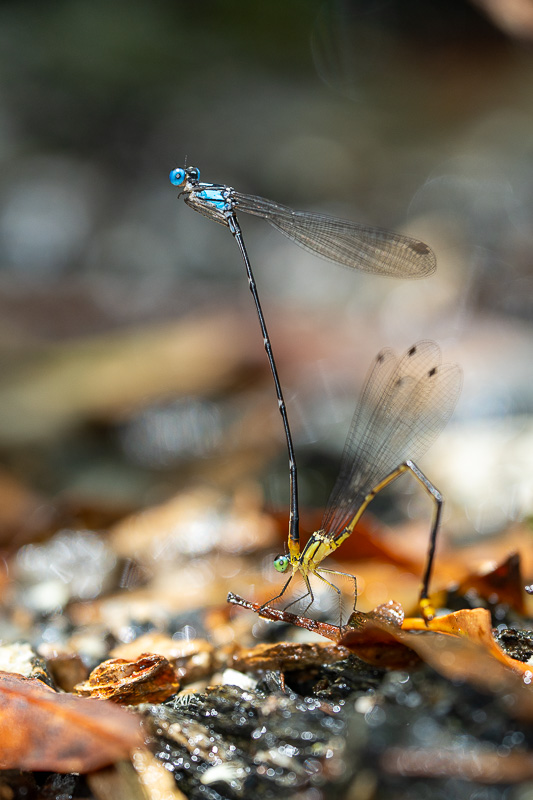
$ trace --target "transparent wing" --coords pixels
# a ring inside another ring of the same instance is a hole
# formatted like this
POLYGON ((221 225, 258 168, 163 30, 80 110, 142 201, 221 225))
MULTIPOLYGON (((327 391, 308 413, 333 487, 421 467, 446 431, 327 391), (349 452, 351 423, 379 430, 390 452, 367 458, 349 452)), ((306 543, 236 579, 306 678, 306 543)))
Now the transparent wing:
POLYGON ((369 227, 345 220, 320 214, 296 211, 266 199, 233 191, 232 196, 236 210, 262 217, 293 241, 311 252, 337 264, 376 274, 408 278, 426 277, 435 271, 436 259, 432 250, 422 241, 378 228, 369 227))
POLYGON ((415 461, 422 456, 446 424, 454 409, 462 385, 462 372, 456 364, 441 364, 441 354, 438 346, 432 341, 421 341, 412 347, 399 359, 389 350, 383 350, 376 359, 365 384, 361 398, 354 415, 344 448, 338 477, 328 502, 321 528, 334 536, 347 526, 370 491, 399 465, 409 459, 415 461))

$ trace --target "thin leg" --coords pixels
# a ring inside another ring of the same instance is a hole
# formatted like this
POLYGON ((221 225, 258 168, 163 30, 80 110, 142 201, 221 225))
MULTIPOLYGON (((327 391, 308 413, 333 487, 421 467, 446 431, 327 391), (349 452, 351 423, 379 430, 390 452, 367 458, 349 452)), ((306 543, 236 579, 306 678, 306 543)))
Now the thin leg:
POLYGON ((307 575, 303 574, 302 575, 307 588, 307 592, 303 595, 290 602, 284 609, 285 612, 289 608, 302 600, 309 595, 312 598, 306 607, 303 612, 304 615, 310 607, 314 601, 314 595, 307 575))
POLYGON ((435 553, 437 535, 442 511, 443 499, 441 494, 414 462, 408 460, 399 466, 372 489, 366 497, 349 525, 344 530, 337 541, 337 547, 352 533, 356 524, 369 504, 378 493, 398 477, 406 471, 410 471, 435 501, 435 511, 430 531, 429 545, 419 598, 419 604, 423 617, 427 621, 433 618, 435 612, 428 600, 429 589, 435 553))
POLYGON ((419 602, 424 618, 428 621, 433 618, 435 611, 431 606, 428 599, 429 591, 429 585, 431 577, 435 553, 437 535, 439 527, 443 504, 443 498, 440 492, 436 488, 421 471, 414 462, 408 461, 406 464, 416 478, 435 500, 435 511, 430 533, 429 546, 426 561, 426 567, 422 579, 422 585, 419 598, 419 602))
MULTIPOLYGON (((315 570, 316 574, 323 572, 331 574, 339 575, 353 580, 354 584, 354 603, 353 610, 356 611, 357 589, 357 581, 355 576, 351 574, 336 570, 328 569, 320 567, 315 570)), ((337 591, 341 591, 337 587, 330 583, 337 591)), ((325 581, 328 583, 330 581, 325 581)))
POLYGON ((324 573, 340 575, 350 578, 354 581, 354 596, 353 611, 356 611, 357 589, 357 582, 355 576, 340 571, 323 568, 317 568, 314 574, 321 580, 331 587, 337 592, 339 599, 339 619, 340 621, 339 628, 342 629, 342 595, 340 589, 332 583, 323 577, 320 573, 324 573))
POLYGON ((291 575, 286 582, 283 587, 280 593, 262 604, 260 608, 262 609, 281 597, 282 597, 291 581, 294 576, 295 575, 291 575))
POLYGON ((250 288, 255 304, 263 337, 265 348, 274 380, 278 404, 284 427, 289 459, 290 485, 290 510, 288 547, 292 561, 298 558, 300 552, 299 543, 299 514, 298 503, 297 470, 292 438, 284 399, 270 340, 262 310, 252 270, 238 221, 234 213, 230 213, 227 217, 229 228, 239 247, 245 263, 250 288))

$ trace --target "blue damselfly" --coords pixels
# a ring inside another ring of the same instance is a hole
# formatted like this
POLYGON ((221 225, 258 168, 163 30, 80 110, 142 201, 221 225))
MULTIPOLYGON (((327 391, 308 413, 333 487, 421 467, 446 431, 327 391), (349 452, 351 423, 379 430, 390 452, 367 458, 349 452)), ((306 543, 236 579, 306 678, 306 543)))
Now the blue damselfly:
POLYGON ((289 545, 295 550, 299 548, 299 517, 296 461, 286 407, 269 336, 261 306, 254 277, 237 216, 238 211, 264 218, 277 229, 293 241, 316 255, 343 266, 381 275, 408 278, 427 277, 435 271, 436 261, 433 251, 423 242, 400 234, 317 213, 297 211, 261 197, 241 193, 228 186, 201 182, 198 167, 174 168, 170 173, 170 182, 181 189, 180 195, 190 207, 212 220, 229 227, 238 245, 245 263, 250 289, 255 303, 265 347, 273 377, 288 448, 290 481, 289 545))

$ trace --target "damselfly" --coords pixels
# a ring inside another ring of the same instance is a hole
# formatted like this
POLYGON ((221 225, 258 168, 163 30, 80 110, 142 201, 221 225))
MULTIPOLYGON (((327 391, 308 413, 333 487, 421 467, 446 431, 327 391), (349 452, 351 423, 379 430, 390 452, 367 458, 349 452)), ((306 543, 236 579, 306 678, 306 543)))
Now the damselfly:
POLYGON ((289 543, 294 552, 299 551, 299 518, 296 462, 286 407, 269 337, 251 266, 236 213, 242 211, 265 219, 294 242, 322 258, 344 266, 382 275, 409 278, 427 277, 435 271, 436 261, 433 251, 421 241, 395 233, 316 213, 296 211, 261 197, 243 194, 225 185, 200 182, 200 171, 195 167, 173 169, 170 173, 170 183, 181 188, 180 194, 188 205, 203 215, 229 228, 237 243, 245 263, 249 284, 259 319, 265 347, 273 377, 288 448, 290 483, 289 543))
MULTIPOLYGON (((419 600, 423 615, 429 619, 432 615, 428 595, 438 529, 443 501, 442 496, 414 462, 425 452, 446 424, 453 411, 461 388, 462 373, 456 364, 441 364, 440 348, 432 341, 421 341, 414 345, 399 360, 390 349, 382 350, 377 357, 368 376, 347 437, 341 461, 339 474, 329 499, 320 529, 312 534, 301 553, 298 544, 289 538, 287 555, 278 556, 273 565, 282 573, 291 569, 291 574, 280 593, 270 600, 268 605, 282 596, 295 574, 301 573, 308 592, 289 605, 310 596, 309 607, 314 599, 309 577, 313 574, 340 594, 340 590, 326 578, 324 574, 346 574, 319 566, 323 560, 341 546, 352 533, 363 512, 377 493, 406 471, 410 471, 436 502, 431 528, 428 551, 419 600)), ((354 582, 356 598, 356 578, 350 575, 354 582)))

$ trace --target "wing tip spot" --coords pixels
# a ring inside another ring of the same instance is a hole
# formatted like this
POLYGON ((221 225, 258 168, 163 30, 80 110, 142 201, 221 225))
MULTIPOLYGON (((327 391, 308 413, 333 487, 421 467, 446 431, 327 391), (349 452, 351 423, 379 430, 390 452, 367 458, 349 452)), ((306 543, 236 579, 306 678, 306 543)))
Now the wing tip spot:
POLYGON ((429 246, 421 241, 415 240, 410 243, 410 247, 413 251, 419 255, 433 255, 433 252, 429 246))

